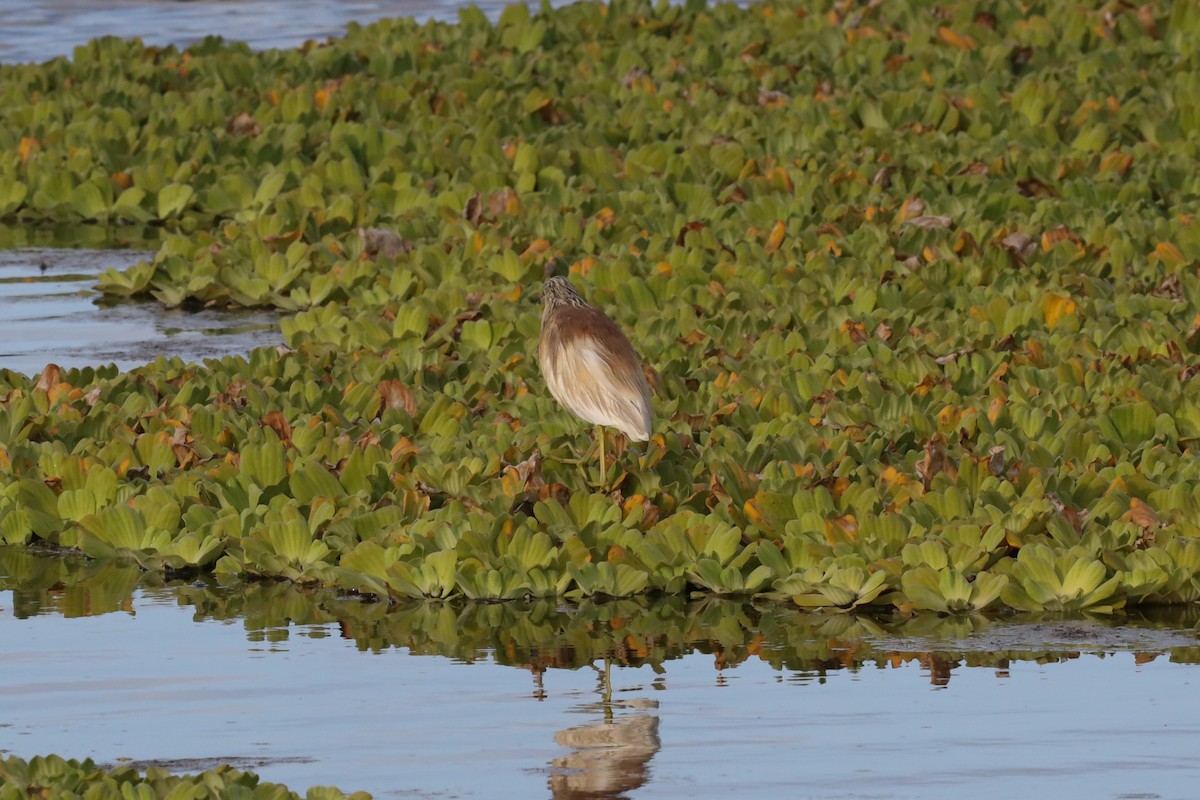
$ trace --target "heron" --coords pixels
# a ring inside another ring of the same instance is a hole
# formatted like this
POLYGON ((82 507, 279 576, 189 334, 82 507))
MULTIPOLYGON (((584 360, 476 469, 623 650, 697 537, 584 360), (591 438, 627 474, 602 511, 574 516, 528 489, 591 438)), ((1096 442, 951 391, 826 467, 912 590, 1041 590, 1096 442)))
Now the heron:
POLYGON ((550 277, 544 283, 542 324, 538 347, 539 364, 551 394, 565 408, 584 421, 596 425, 599 442, 601 485, 607 476, 604 448, 604 426, 614 427, 633 441, 648 441, 652 431, 651 397, 641 361, 629 340, 613 320, 585 301, 565 277, 550 277))

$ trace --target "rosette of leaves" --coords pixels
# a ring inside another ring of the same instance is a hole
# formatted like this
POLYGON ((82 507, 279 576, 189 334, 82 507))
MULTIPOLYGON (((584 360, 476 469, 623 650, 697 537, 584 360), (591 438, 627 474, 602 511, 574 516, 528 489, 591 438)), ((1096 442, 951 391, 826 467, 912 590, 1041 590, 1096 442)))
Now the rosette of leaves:
MULTIPOLYGON (((11 756, 0 759, 0 800, 16 800, 38 794, 102 797, 135 796, 149 800, 187 796, 248 796, 287 800, 299 800, 302 796, 281 785, 261 782, 257 775, 227 766, 220 766, 194 775, 176 776, 160 768, 150 768, 143 773, 126 766, 103 770, 89 759, 81 761, 50 755, 27 759, 11 756)), ((308 789, 306 800, 366 800, 370 795, 360 792, 347 795, 328 786, 308 789)))
POLYGON ((1008 605, 1018 609, 1034 611, 1090 611, 1106 614, 1125 605, 1126 599, 1121 592, 1122 575, 1119 571, 1112 573, 1094 553, 1079 547, 1060 552, 1046 544, 1031 544, 1021 549, 1015 561, 1005 565, 1007 569, 1008 583, 1001 589, 1001 599, 1008 605))
POLYGON ((904 568, 900 583, 905 602, 918 609, 947 613, 969 613, 983 610, 996 603, 1008 580, 1006 576, 979 570, 987 558, 988 551, 980 547, 957 543, 949 548, 937 541, 928 541, 919 545, 911 544, 904 548, 903 556, 904 568))

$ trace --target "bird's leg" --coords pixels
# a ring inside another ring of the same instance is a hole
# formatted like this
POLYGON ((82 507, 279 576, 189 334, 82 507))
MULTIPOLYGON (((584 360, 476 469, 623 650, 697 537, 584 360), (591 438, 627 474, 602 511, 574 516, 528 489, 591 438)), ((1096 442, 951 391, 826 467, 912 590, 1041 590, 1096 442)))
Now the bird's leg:
POLYGON ((607 479, 607 467, 605 455, 605 434, 603 426, 597 424, 597 433, 599 444, 600 470, 600 485, 604 489, 607 479))
POLYGON ((606 654, 605 659, 603 702, 605 706, 606 714, 611 714, 612 689, 611 672, 611 658, 606 654))

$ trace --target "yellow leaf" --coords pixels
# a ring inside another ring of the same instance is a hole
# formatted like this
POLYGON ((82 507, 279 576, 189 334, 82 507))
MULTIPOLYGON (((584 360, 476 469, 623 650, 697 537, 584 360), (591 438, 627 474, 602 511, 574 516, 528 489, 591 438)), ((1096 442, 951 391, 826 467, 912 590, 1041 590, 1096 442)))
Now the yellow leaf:
POLYGON ((645 504, 647 499, 645 495, 637 493, 626 499, 622 506, 623 516, 628 516, 637 507, 645 504))
POLYGON ((748 520, 753 524, 759 525, 764 524, 765 518, 758 504, 756 498, 751 498, 744 503, 743 510, 748 520))
POLYGON ((501 482, 501 487, 503 494, 507 497, 515 497, 525 489, 525 482, 521 477, 518 471, 515 467, 510 466, 505 468, 501 482))
POLYGON ((891 486, 900 486, 910 482, 909 478, 905 474, 900 472, 893 466, 889 466, 881 473, 881 480, 891 486))
POLYGON ((773 253, 777 251, 782 243, 786 233, 786 224, 782 221, 777 221, 773 227, 764 248, 766 253, 773 253))
POLYGON ((1075 302, 1068 296, 1059 295, 1054 293, 1047 293, 1042 304, 1045 322, 1048 328, 1054 329, 1063 318, 1076 313, 1077 308, 1075 302))
POLYGON ((938 424, 941 429, 956 429, 963 416, 962 410, 954 406, 946 405, 937 413, 938 424))

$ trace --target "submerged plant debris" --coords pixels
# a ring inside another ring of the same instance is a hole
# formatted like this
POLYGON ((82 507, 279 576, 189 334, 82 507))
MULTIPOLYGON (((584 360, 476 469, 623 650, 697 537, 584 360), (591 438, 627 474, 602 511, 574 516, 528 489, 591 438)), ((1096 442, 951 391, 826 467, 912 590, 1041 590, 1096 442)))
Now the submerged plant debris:
POLYGON ((0 68, 0 222, 162 225, 168 232, 154 259, 101 278, 103 291, 176 305, 281 308, 286 346, 196 366, 168 356, 125 374, 108 367, 0 374, 0 540, 17 545, 38 541, 156 570, 277 578, 397 599, 606 598, 648 593, 754 595, 839 611, 878 606, 963 614, 991 608, 1109 612, 1131 604, 1190 603, 1200 598, 1200 405, 1192 382, 1200 371, 1200 164, 1200 18, 1183 2, 1002 5, 983 13, 970 3, 685 5, 587 2, 537 13, 512 5, 495 23, 468 7, 456 25, 387 20, 299 50, 258 52, 214 38, 183 51, 103 38, 44 65, 0 68), (618 448, 603 492, 567 460, 589 449, 589 432, 550 398, 534 361, 540 280, 560 270, 631 335, 655 389, 655 434, 646 446, 618 448))

